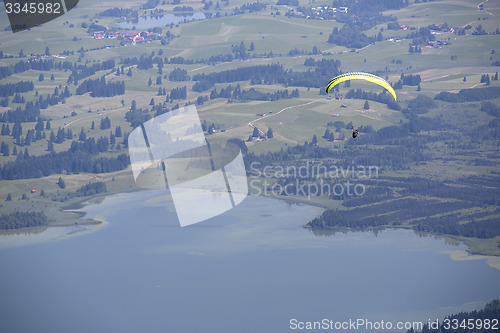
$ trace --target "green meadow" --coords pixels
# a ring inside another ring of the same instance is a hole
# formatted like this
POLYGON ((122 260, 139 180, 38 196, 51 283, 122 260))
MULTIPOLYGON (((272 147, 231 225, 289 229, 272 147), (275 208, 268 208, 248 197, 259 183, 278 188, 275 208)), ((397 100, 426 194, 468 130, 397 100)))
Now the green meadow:
MULTIPOLYGON (((341 60, 343 71, 383 71, 387 68, 389 81, 395 84, 401 74, 420 74, 422 78, 421 91, 417 93, 415 86, 405 86, 398 93, 399 102, 404 109, 407 101, 420 93, 432 96, 441 91, 453 91, 478 86, 481 75, 485 73, 493 75, 497 68, 489 66, 500 57, 490 53, 498 41, 498 35, 462 36, 450 33, 439 34, 437 38, 449 39, 450 44, 437 49, 422 46, 422 54, 408 54, 408 39, 397 40, 410 31, 384 29, 385 23, 365 32, 369 36, 382 31, 385 38, 391 38, 354 51, 325 42, 333 27, 342 27, 342 23, 324 20, 311 20, 284 17, 287 6, 276 6, 270 2, 266 10, 242 15, 230 15, 215 19, 184 23, 173 27, 161 27, 163 32, 170 31, 176 36, 167 46, 154 43, 121 46, 117 40, 94 40, 81 26, 82 22, 102 24, 108 27, 116 27, 119 20, 110 18, 98 18, 95 13, 110 7, 105 3, 89 0, 63 17, 31 30, 17 34, 0 32, 1 48, 4 54, 17 55, 22 47, 24 54, 43 53, 47 45, 53 55, 66 50, 77 52, 80 48, 97 50, 85 52, 82 64, 104 60, 138 56, 162 49, 164 57, 207 58, 212 55, 231 53, 231 47, 243 41, 247 47, 253 42, 256 54, 272 52, 277 56, 270 58, 254 58, 213 65, 201 64, 184 65, 168 64, 164 65, 164 75, 176 68, 186 69, 190 75, 214 72, 262 64, 279 63, 292 70, 305 70, 304 61, 307 57, 341 60), (315 45, 319 50, 332 54, 287 56, 291 49, 311 51, 315 45), (115 46, 109 49, 100 49, 107 44, 115 46), (282 13, 278 16, 272 14, 278 10, 282 13), (456 54, 457 60, 449 59, 456 54), (79 41, 71 41, 76 36, 79 41)), ((300 142, 320 133, 326 123, 333 120, 371 125, 377 128, 397 123, 403 118, 382 104, 371 102, 371 112, 361 112, 363 101, 345 101, 347 108, 339 108, 340 102, 319 95, 319 88, 299 88, 301 97, 297 99, 266 102, 227 103, 218 99, 197 107, 205 119, 238 129, 231 132, 245 139, 250 129, 245 125, 259 113, 314 101, 310 106, 293 108, 279 115, 257 121, 260 127, 274 127, 275 134, 285 142, 300 142), (337 112, 339 117, 330 117, 337 112), (247 111, 233 112, 242 109, 247 111)), ((65 126, 77 134, 82 126, 87 129, 91 122, 106 116, 111 118, 113 127, 119 125, 126 128, 127 124, 123 118, 133 99, 139 107, 147 108, 152 97, 158 103, 164 100, 164 96, 156 96, 159 87, 169 90, 185 84, 188 88, 187 100, 192 102, 200 95, 207 96, 209 91, 201 93, 190 91, 194 81, 172 82, 164 78, 160 86, 154 84, 157 75, 156 66, 149 70, 138 70, 132 65, 133 77, 117 76, 110 72, 99 72, 88 79, 106 76, 108 80, 125 80, 127 94, 110 98, 92 98, 74 95, 65 102, 42 111, 43 116, 52 120, 53 128, 65 126), (150 77, 154 81, 152 86, 146 85, 150 77), (78 114, 71 117, 73 111, 78 114)), ((454 27, 471 24, 472 30, 480 23, 487 32, 493 32, 498 25, 494 15, 500 14, 498 7, 488 8, 488 2, 482 12, 476 8, 480 1, 440 1, 438 2, 413 4, 400 10, 383 12, 398 17, 398 23, 417 28, 431 24, 445 22, 454 27)), ((69 72, 54 71, 54 81, 50 81, 46 72, 44 82, 38 82, 39 71, 31 70, 3 79, 1 83, 12 83, 24 80, 33 81, 40 95, 52 94, 56 86, 65 86, 69 72)), ((380 92, 379 88, 356 81, 351 87, 380 92)), ((138 1, 127 1, 119 3, 122 8, 138 8, 138 1)), ((262 91, 273 91, 284 87, 259 85, 253 87, 262 91)), ((226 12, 247 2, 237 1, 221 8, 226 12)), ((197 11, 202 7, 200 2, 188 1, 182 3, 191 6, 197 11)), ((35 100, 34 92, 23 93, 26 100, 35 100)), ((0 60, 6 64, 16 63, 18 58, 0 60)), ((30 147, 34 154, 44 153, 42 148, 30 147)), ((173 10, 172 3, 158 6, 166 10, 173 10)), ((65 60, 76 61, 79 55, 70 55, 65 60)), ((245 89, 252 87, 248 81, 239 84, 245 89)), ((98 136, 104 134, 96 130, 89 133, 98 136)), ((328 2, 317 2, 315 6, 328 5, 328 2)), ((340 93, 345 93, 347 88, 340 87, 340 93)), ((76 87, 69 85, 73 94, 76 87)), ((219 90, 224 84, 217 84, 219 90)), ((304 0, 301 5, 309 5, 304 0)))

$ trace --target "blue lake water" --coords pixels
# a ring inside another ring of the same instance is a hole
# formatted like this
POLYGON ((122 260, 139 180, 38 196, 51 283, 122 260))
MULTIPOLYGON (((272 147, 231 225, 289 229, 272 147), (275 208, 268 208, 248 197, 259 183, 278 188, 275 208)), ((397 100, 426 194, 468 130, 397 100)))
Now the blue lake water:
POLYGON ((181 22, 196 20, 201 20, 206 19, 205 13, 200 12, 196 12, 192 14, 184 14, 180 15, 168 14, 156 17, 151 16, 143 17, 138 18, 137 22, 133 22, 129 21, 123 22, 118 23, 119 27, 125 29, 136 29, 141 30, 168 25, 173 23, 174 24, 183 23, 181 22))
POLYGON ((101 332, 289 332, 289 321, 293 318, 304 321, 315 321, 327 318, 340 321, 361 318, 376 321, 434 320, 454 312, 482 308, 487 301, 500 297, 500 272, 488 265, 484 259, 462 261, 452 260, 450 254, 464 254, 465 246, 448 244, 432 237, 422 237, 409 230, 388 230, 375 234, 371 232, 343 233, 327 236, 317 236, 300 226, 321 213, 321 209, 305 205, 290 205, 285 202, 261 197, 249 197, 236 208, 216 218, 189 227, 181 228, 167 198, 152 190, 108 197, 102 203, 84 207, 88 217, 105 218, 109 223, 94 232, 68 237, 56 236, 57 241, 46 241, 18 247, 1 247, 16 240, 21 242, 29 236, 0 236, 0 330, 4 332, 96 333, 101 332))

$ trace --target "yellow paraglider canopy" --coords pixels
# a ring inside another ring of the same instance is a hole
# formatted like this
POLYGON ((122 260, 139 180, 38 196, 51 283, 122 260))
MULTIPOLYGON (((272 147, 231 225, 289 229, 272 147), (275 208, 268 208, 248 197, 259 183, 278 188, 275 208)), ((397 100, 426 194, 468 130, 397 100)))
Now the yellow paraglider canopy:
POLYGON ((336 85, 342 82, 349 80, 361 79, 380 85, 388 90, 394 98, 395 102, 398 99, 395 92, 391 85, 388 82, 381 78, 372 74, 360 72, 350 72, 338 76, 331 80, 328 84, 326 88, 327 93, 336 85))

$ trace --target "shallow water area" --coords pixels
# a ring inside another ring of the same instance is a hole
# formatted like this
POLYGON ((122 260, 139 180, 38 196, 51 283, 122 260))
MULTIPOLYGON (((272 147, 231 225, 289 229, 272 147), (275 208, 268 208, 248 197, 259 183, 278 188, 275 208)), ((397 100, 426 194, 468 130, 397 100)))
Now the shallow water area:
POLYGON ((127 21, 118 23, 118 26, 123 29, 138 29, 140 30, 163 26, 171 24, 176 24, 188 21, 197 20, 201 20, 206 19, 205 13, 200 12, 196 12, 191 14, 167 14, 160 16, 151 16, 141 17, 136 21, 127 21))
POLYGON ((69 237, 83 233, 95 228, 95 226, 89 226, 76 225, 72 226, 65 226, 43 227, 26 229, 10 230, 0 232, 0 250, 5 248, 30 245, 45 242, 57 241, 69 237))
POLYGON ((57 241, 0 249, 0 261, 4 274, 0 275, 0 282, 3 286, 0 310, 4 314, 1 327, 10 332, 115 332, 290 332, 290 320, 294 318, 301 321, 365 319, 375 321, 436 320, 449 314, 482 308, 488 300, 500 297, 500 272, 487 264, 485 257, 474 260, 453 260, 467 255, 465 245, 452 245, 434 237, 420 236, 409 230, 387 230, 380 232, 313 232, 301 227, 323 211, 314 206, 291 204, 270 198, 249 196, 237 207, 218 217, 181 229, 168 195, 161 191, 143 191, 110 196, 100 203, 84 207, 85 217, 106 221, 107 225, 96 231, 57 241), (28 314, 33 320, 22 320, 28 314))

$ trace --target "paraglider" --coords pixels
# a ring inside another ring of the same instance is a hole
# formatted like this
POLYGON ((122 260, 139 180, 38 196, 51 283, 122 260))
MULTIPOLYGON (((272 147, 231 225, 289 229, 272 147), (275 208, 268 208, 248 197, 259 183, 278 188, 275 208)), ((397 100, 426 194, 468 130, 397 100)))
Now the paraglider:
POLYGON ((391 85, 385 80, 375 75, 367 73, 359 72, 350 72, 348 73, 342 74, 332 79, 328 84, 326 88, 327 93, 336 85, 342 82, 350 80, 360 79, 368 81, 379 85, 383 87, 389 91, 394 98, 395 102, 398 99, 395 92, 391 85))

